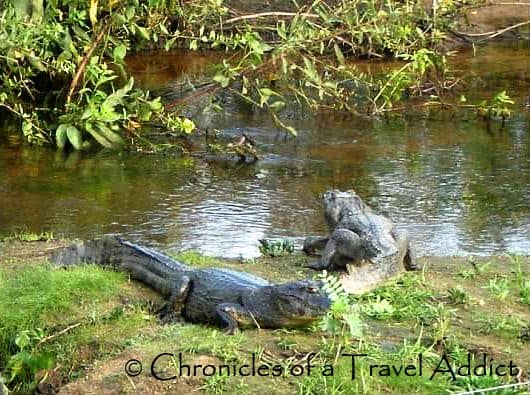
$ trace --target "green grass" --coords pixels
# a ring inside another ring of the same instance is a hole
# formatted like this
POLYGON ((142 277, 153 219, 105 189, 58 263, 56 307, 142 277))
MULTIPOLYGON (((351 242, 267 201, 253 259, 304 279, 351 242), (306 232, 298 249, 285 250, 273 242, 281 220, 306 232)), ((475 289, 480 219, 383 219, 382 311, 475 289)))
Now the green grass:
POLYGON ((0 362, 5 360, 14 350, 14 337, 23 330, 29 330, 37 328, 48 330, 59 324, 66 326, 75 316, 74 312, 82 310, 88 311, 106 299, 118 293, 120 284, 124 282, 126 278, 123 274, 111 272, 92 266, 84 266, 71 270, 59 270, 43 264, 26 266, 22 269, 12 271, 0 267, 0 334, 0 362))
POLYGON ((186 250, 173 255, 176 259, 181 261, 186 264, 191 266, 206 267, 216 266, 220 263, 220 259, 202 255, 196 251, 190 250, 186 250))
POLYGON ((521 303, 528 305, 530 305, 530 280, 528 275, 523 268, 522 257, 515 255, 509 255, 509 260, 514 269, 515 280, 516 286, 516 290, 518 291, 521 303))
MULTIPOLYGON (((21 354, 13 340, 26 330, 43 329, 42 337, 53 336, 73 323, 81 323, 77 327, 29 350, 37 358, 44 352, 53 355, 54 371, 63 381, 73 381, 86 375, 85 367, 101 362, 109 370, 95 370, 101 378, 89 381, 95 392, 119 388, 125 391, 132 385, 148 384, 149 372, 130 379, 123 374, 123 358, 135 357, 147 363, 161 352, 183 353, 185 363, 249 363, 253 352, 261 363, 278 364, 288 367, 298 363, 310 352, 316 352, 314 375, 294 377, 287 374, 280 377, 201 377, 194 380, 190 389, 207 393, 345 394, 354 393, 445 393, 485 387, 490 384, 508 382, 506 378, 463 378, 451 383, 450 375, 442 374, 430 381, 428 374, 421 377, 370 377, 370 364, 406 365, 414 362, 420 352, 426 357, 425 370, 431 373, 441 354, 446 353, 453 362, 464 363, 469 352, 480 354, 485 350, 501 362, 513 358, 521 363, 529 351, 528 306, 520 295, 527 281, 526 259, 507 265, 501 262, 477 263, 471 280, 455 274, 463 267, 450 271, 426 270, 422 273, 408 273, 364 295, 350 298, 358 305, 365 331, 358 337, 337 337, 325 332, 317 325, 311 330, 250 330, 228 337, 217 327, 185 323, 160 325, 153 311, 152 301, 158 303, 155 295, 122 274, 90 266, 61 270, 38 262, 9 265, 7 259, 0 270, 0 371, 8 356, 21 354), (370 356, 359 363, 357 379, 351 380, 351 360, 339 357, 342 352, 366 353, 370 356), (323 365, 334 365, 333 377, 320 375, 323 365), (508 288, 509 295, 501 298, 508 288)), ((256 265, 244 265, 246 271, 272 278, 304 276, 297 264, 303 257, 294 255, 288 259, 259 258, 256 265)), ((207 257, 188 251, 177 255, 184 263, 195 266, 243 267, 238 262, 207 257)), ((167 373, 174 372, 175 367, 168 359, 167 373)), ((34 376, 28 375, 18 382, 29 383, 34 376)))
POLYGON ((414 320, 420 323, 429 323, 435 320, 438 316, 437 305, 435 298, 435 292, 427 286, 421 276, 410 273, 406 273, 402 277, 361 296, 356 298, 357 302, 362 305, 361 310, 367 317, 378 319, 394 319, 402 321, 410 320, 414 320))

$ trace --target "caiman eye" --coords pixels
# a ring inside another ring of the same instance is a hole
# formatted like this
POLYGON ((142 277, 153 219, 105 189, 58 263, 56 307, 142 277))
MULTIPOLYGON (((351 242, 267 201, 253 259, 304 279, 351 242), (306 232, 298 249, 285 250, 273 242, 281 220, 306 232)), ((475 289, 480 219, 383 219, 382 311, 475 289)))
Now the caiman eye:
POLYGON ((318 293, 318 288, 312 286, 308 286, 306 289, 307 292, 310 293, 318 293))

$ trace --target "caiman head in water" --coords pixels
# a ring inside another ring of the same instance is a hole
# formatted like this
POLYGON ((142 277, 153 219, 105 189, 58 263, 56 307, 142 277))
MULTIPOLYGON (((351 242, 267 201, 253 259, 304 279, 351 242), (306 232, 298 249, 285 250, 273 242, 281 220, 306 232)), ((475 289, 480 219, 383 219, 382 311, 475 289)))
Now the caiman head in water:
POLYGON ((327 295, 323 292, 321 282, 305 280, 273 285, 272 295, 277 309, 278 317, 271 317, 278 319, 285 326, 302 326, 307 325, 323 317, 327 312, 331 305, 331 301, 327 295))

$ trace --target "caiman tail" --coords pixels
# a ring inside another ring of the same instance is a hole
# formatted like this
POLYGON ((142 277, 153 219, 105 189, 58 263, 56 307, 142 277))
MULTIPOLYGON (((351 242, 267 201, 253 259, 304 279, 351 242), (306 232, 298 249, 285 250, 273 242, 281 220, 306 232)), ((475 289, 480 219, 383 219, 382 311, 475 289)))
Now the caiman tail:
POLYGON ((187 270, 187 266, 167 256, 149 248, 140 246, 120 239, 114 236, 104 236, 103 238, 79 242, 57 251, 50 257, 50 261, 60 266, 69 266, 87 263, 109 267, 115 270, 129 273, 133 279, 137 280, 149 286, 163 295, 171 295, 172 278, 176 275, 187 270))

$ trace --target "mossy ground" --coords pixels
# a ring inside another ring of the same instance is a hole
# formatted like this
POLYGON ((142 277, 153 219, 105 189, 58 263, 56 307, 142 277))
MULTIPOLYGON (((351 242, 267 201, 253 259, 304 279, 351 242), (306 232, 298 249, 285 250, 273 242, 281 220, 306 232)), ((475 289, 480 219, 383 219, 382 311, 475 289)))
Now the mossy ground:
MULTIPOLYGON (((364 336, 341 343, 315 326, 304 330, 248 330, 230 338, 215 328, 187 323, 159 324, 154 311, 161 302, 160 297, 142 285, 129 280, 126 274, 108 272, 102 269, 82 267, 66 271, 47 266, 44 262, 51 250, 68 243, 56 240, 27 242, 11 239, 0 244, 0 307, 1 347, 0 364, 3 370, 8 355, 15 352, 14 337, 24 329, 43 328, 45 339, 33 352, 48 352, 54 356, 53 368, 36 376, 43 379, 38 389, 51 392, 56 389, 65 394, 111 394, 126 393, 175 394, 195 392, 214 393, 332 394, 353 393, 447 393, 528 379, 530 364, 530 294, 528 287, 530 258, 493 257, 471 260, 463 258, 423 258, 424 271, 407 273, 367 294, 353 298, 359 304, 364 324, 364 336), (157 361, 155 370, 160 376, 171 377, 178 372, 178 354, 182 353, 183 362, 190 365, 240 365, 250 362, 254 354, 257 364, 280 365, 287 371, 298 363, 306 367, 308 355, 314 351, 312 374, 298 377, 286 374, 279 377, 205 376, 200 372, 164 381, 154 379, 149 366, 158 354, 173 353, 175 358, 166 356, 157 361), (522 369, 519 377, 462 377, 452 380, 450 373, 431 375, 444 353, 457 365, 465 363, 469 354, 480 360, 484 353, 497 364, 511 361, 522 369), (420 352, 423 357, 423 376, 380 376, 380 367, 370 369, 370 365, 394 364, 398 367, 417 363, 420 352), (124 366, 131 358, 143 362, 143 372, 131 378, 124 373, 124 366), (351 379, 351 359, 341 353, 368 354, 357 362, 355 380, 351 379), (333 365, 333 376, 322 376, 324 365, 333 365)), ((228 267, 248 271, 272 280, 304 277, 313 274, 300 266, 308 259, 303 255, 239 262, 203 257, 189 251, 178 256, 191 265, 228 267)))

